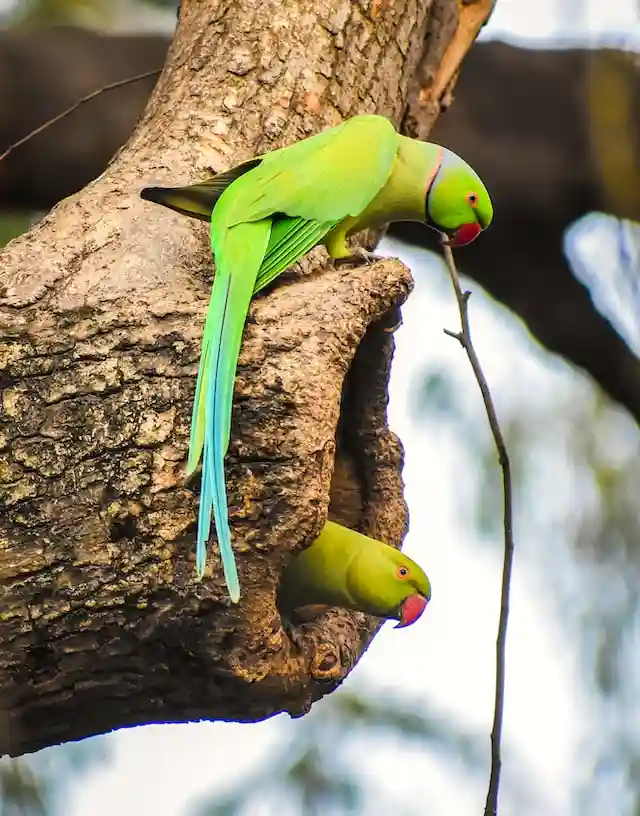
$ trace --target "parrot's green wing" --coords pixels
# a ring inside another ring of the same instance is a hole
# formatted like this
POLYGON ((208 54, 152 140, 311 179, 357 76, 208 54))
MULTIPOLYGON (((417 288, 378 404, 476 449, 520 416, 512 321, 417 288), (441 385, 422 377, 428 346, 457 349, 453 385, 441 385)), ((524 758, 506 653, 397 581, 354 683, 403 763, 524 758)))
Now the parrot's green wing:
POLYGON ((265 257, 257 278, 254 293, 263 288, 317 244, 335 225, 348 216, 354 216, 362 212, 387 181, 398 152, 397 134, 392 124, 385 118, 374 115, 363 115, 302 141, 250 160, 197 184, 174 188, 150 187, 141 190, 141 197, 165 206, 185 215, 208 221, 223 192, 233 184, 232 198, 226 200, 225 226, 274 217, 273 229, 265 257))
POLYGON ((302 218, 282 218, 274 222, 269 245, 256 280, 254 294, 261 290, 285 270, 291 266, 319 242, 336 225, 335 221, 324 222, 308 221, 302 218))
POLYGON ((388 179, 398 152, 398 136, 390 121, 377 115, 363 115, 346 120, 343 124, 281 149, 265 154, 257 167, 237 180, 228 190, 232 197, 228 203, 225 219, 229 227, 242 222, 259 220, 279 214, 320 222, 338 222, 347 217, 359 215, 382 188, 388 179))
POLYGON ((233 223, 239 208, 246 207, 242 221, 275 216, 268 249, 257 277, 254 293, 262 289, 316 245, 338 223, 349 215, 359 215, 385 184, 391 172, 398 150, 397 134, 391 123, 380 116, 360 116, 306 140, 266 155, 242 185, 234 185, 234 197, 226 217, 233 223))
POLYGON ((212 211, 224 191, 233 184, 233 201, 227 208, 227 226, 281 214, 301 217, 308 221, 337 223, 347 216, 360 214, 387 181, 398 151, 397 133, 388 119, 375 115, 363 115, 347 120, 342 124, 304 140, 252 159, 196 184, 179 187, 147 187, 140 192, 141 197, 172 209, 182 214, 209 221, 212 211), (241 177, 249 183, 240 185, 236 183, 241 177))

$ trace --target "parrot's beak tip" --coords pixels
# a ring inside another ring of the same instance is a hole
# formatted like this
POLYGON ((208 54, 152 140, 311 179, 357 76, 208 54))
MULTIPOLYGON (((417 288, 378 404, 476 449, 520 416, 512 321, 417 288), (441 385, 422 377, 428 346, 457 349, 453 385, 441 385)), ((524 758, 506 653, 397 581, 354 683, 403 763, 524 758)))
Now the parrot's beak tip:
POLYGON ((422 595, 416 593, 407 597, 400 607, 400 619, 394 628, 404 628, 414 623, 420 618, 428 603, 428 599, 422 595))
POLYGON ((442 240, 444 245, 454 248, 467 245, 476 239, 483 229, 477 221, 475 222, 463 224, 452 233, 442 240))

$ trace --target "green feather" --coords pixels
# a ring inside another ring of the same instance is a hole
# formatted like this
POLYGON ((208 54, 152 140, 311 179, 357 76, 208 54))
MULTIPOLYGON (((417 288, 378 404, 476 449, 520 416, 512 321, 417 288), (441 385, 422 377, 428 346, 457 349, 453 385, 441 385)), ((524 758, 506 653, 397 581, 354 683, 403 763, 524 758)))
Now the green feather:
POLYGON ((212 248, 217 263, 211 303, 206 322, 192 418, 188 471, 193 472, 202 456, 203 462, 201 502, 199 516, 196 566, 199 577, 204 571, 212 508, 214 516, 226 580, 233 602, 239 598, 239 586, 228 521, 224 461, 229 440, 233 385, 243 329, 252 293, 265 286, 321 240, 340 218, 356 210, 382 187, 390 172, 395 155, 395 131, 389 122, 378 117, 363 117, 368 120, 373 165, 345 184, 339 166, 345 152, 350 162, 355 149, 343 135, 351 129, 362 135, 364 131, 361 122, 350 120, 340 127, 266 156, 256 167, 239 175, 222 193, 214 204, 211 223, 212 248), (354 180, 363 184, 365 191, 351 185, 354 180), (333 185, 327 185, 327 175, 334 177, 333 185), (293 217, 282 219, 281 212, 293 217), (330 193, 331 202, 323 200, 330 193))
POLYGON ((273 226, 270 243, 265 257, 257 278, 254 294, 261 290, 308 252, 312 248, 333 228, 335 222, 325 222, 307 221, 301 218, 287 218, 276 221, 273 226))
POLYGON ((216 272, 210 305, 205 324, 201 359, 193 409, 188 469, 193 471, 203 453, 202 488, 199 516, 196 567, 199 577, 203 575, 206 559, 206 546, 209 536, 211 516, 213 510, 225 577, 232 601, 237 602, 240 592, 237 570, 231 544, 224 473, 224 458, 229 444, 233 387, 243 330, 258 271, 268 244, 271 227, 270 219, 219 229, 214 212, 211 229, 212 246, 216 257, 216 272))
POLYGON ((381 116, 365 115, 347 120, 341 125, 284 148, 264 155, 259 166, 238 180, 233 186, 235 193, 227 214, 229 225, 272 216, 279 213, 316 222, 337 222, 350 215, 358 215, 382 188, 390 175, 398 150, 397 135, 391 123, 381 116))

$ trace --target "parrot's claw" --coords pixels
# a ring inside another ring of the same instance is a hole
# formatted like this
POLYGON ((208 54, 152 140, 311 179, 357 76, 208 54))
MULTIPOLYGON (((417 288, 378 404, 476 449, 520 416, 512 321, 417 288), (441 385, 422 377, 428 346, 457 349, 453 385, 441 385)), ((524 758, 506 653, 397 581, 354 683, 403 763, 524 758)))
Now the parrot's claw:
POLYGON ((334 264, 337 267, 350 264, 358 264, 363 262, 367 264, 371 264, 379 261, 384 260, 384 256, 377 255, 369 251, 363 247, 356 247, 348 257, 335 259, 334 264))

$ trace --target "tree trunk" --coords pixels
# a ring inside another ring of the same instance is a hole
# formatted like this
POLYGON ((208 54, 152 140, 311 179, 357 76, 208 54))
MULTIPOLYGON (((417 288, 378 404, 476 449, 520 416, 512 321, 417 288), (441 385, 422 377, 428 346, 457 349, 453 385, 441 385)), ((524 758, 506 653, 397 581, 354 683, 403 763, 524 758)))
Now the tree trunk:
MULTIPOLYGON (((368 110, 402 120, 410 82, 421 62, 431 80, 456 30, 458 0, 334 0, 322 3, 311 0, 184 0, 180 23, 163 72, 135 134, 103 175, 77 195, 63 201, 29 233, 11 243, 0 256, 0 367, 2 395, 0 426, 0 579, 3 587, 0 674, 4 715, 1 751, 15 754, 129 725, 204 718, 255 721, 285 710, 296 717, 346 677, 379 626, 361 614, 333 611, 305 627, 299 649, 284 634, 274 600, 277 578, 289 555, 312 541, 328 513, 398 546, 407 522, 401 482, 402 446, 386 425, 387 382, 394 341, 388 329, 413 285, 408 270, 395 260, 351 270, 317 272, 325 255, 318 249, 268 294, 253 302, 240 356, 227 469, 231 525, 243 591, 240 605, 229 606, 215 547, 204 582, 194 582, 194 546, 198 483, 185 480, 184 466, 202 326, 211 288, 211 266, 206 227, 139 200, 140 187, 155 183, 185 183, 368 110)), ((432 121, 439 100, 426 95, 432 121)))

